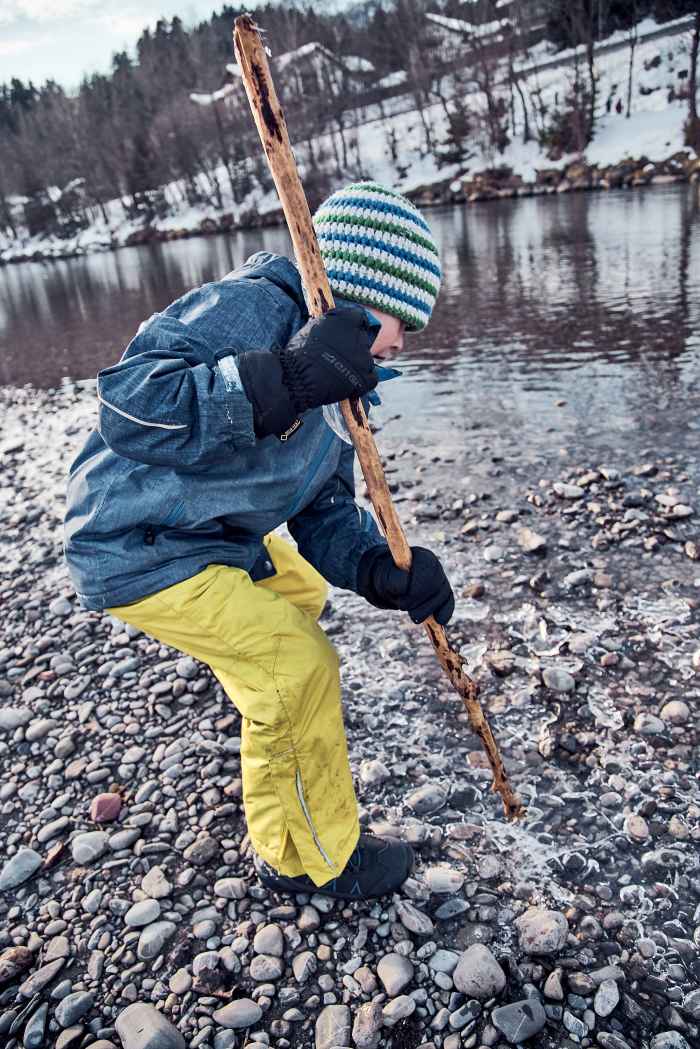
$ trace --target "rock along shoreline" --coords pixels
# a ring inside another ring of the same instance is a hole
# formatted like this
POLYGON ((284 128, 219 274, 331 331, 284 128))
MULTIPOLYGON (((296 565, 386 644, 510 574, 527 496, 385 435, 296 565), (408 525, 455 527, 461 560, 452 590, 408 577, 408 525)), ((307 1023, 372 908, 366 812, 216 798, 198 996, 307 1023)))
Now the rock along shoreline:
MULTIPOLYGON (((689 148, 677 152, 665 160, 656 162, 646 157, 628 158, 611 165, 588 164, 585 160, 576 160, 563 166, 538 169, 535 181, 527 181, 505 166, 436 181, 405 191, 405 195, 419 206, 425 207, 476 203, 562 193, 601 190, 632 189, 688 183, 700 184, 700 159, 689 148)), ((134 230, 123 239, 107 234, 100 240, 81 245, 79 235, 64 245, 55 237, 50 249, 39 249, 0 254, 0 266, 25 262, 69 259, 126 247, 279 226, 285 224, 281 208, 274 208, 261 214, 253 209, 247 211, 243 220, 237 222, 231 212, 205 217, 195 226, 162 228, 148 224, 134 230)))

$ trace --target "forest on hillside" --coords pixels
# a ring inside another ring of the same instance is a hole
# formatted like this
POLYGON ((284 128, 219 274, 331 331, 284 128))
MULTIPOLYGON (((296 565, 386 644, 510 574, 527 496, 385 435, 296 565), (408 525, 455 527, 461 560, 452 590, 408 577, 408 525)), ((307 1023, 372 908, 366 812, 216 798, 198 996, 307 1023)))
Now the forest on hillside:
MULTIPOLYGON (((17 79, 0 86, 0 226, 12 238, 19 224, 31 233, 46 231, 69 237, 105 211, 106 202, 120 200, 125 217, 149 220, 167 208, 162 186, 176 182, 184 206, 208 202, 221 208, 223 186, 235 202, 243 201, 255 182, 264 187, 270 182, 247 108, 231 103, 236 89, 236 74, 225 68, 233 62, 232 31, 234 20, 245 9, 227 5, 200 24, 187 28, 178 17, 143 31, 134 53, 115 53, 109 74, 91 74, 70 92, 51 80, 39 85, 17 79)), ((408 94, 424 125, 426 150, 457 161, 476 119, 482 121, 493 147, 501 150, 509 140, 509 112, 519 95, 525 115, 529 110, 517 72, 517 59, 538 33, 562 48, 583 45, 584 59, 561 109, 533 114, 532 136, 560 138, 562 149, 582 149, 592 137, 598 105, 593 46, 613 31, 633 29, 648 14, 661 22, 697 12, 697 0, 471 0, 370 0, 331 14, 308 2, 284 0, 254 9, 272 55, 310 56, 303 45, 317 45, 317 53, 327 57, 321 77, 306 79, 287 112, 292 140, 299 144, 312 199, 325 193, 329 165, 313 143, 319 132, 331 129, 336 173, 355 176, 345 137, 348 116, 358 104, 383 103, 398 93, 408 94), (443 105, 449 131, 446 141, 433 142, 425 110, 437 100, 443 105), (486 101, 484 114, 470 114, 460 83, 476 83, 486 101), (479 28, 470 38, 456 34, 449 50, 443 40, 454 24, 451 20, 465 20, 479 28), (509 69, 508 83, 495 82, 496 63, 509 69), (446 73, 452 78, 449 96, 443 88, 446 73), (323 81, 337 65, 341 77, 323 81)), ((686 91, 688 102, 687 143, 700 145, 695 97, 700 17, 698 13, 686 91)))

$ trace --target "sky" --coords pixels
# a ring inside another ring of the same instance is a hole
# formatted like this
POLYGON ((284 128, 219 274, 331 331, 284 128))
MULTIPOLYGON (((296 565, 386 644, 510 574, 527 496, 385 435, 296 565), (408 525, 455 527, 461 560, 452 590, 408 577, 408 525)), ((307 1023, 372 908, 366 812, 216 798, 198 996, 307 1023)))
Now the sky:
MULTIPOLYGON (((0 0, 0 83, 15 77, 40 83, 51 77, 68 90, 76 88, 85 73, 109 72, 111 56, 116 50, 132 49, 145 26, 154 26, 158 18, 179 15, 187 26, 208 18, 212 12, 224 6, 222 0, 85 0, 0 0)), ((247 5, 255 8, 255 1, 247 5)))

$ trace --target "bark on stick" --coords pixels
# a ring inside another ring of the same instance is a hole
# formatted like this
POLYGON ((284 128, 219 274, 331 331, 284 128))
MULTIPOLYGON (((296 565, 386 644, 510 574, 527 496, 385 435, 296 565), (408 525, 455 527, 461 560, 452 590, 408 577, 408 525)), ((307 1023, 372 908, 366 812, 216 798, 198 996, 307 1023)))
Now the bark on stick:
MULTIPOLYGON (((333 298, 313 227, 311 216, 290 143, 285 118, 274 87, 264 46, 251 15, 242 15, 236 19, 234 27, 234 45, 248 99, 286 219, 306 293, 310 314, 317 317, 333 307, 333 298)), ((411 564, 411 551, 389 492, 383 468, 364 409, 358 398, 343 401, 341 407, 348 430, 355 446, 372 504, 397 566, 407 570, 411 564)), ((462 658, 449 644, 444 628, 431 617, 423 625, 435 649, 438 660, 464 703, 472 730, 481 738, 493 773, 493 789, 500 794, 507 818, 520 818, 524 811, 520 800, 511 788, 497 744, 479 703, 476 683, 466 674, 462 658)))

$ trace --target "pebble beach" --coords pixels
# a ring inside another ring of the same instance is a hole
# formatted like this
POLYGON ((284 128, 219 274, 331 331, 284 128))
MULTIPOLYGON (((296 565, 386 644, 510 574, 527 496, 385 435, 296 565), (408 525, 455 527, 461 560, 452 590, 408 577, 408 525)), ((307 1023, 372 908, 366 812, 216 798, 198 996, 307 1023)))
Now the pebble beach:
POLYGON ((471 448, 483 467, 429 443, 410 445, 390 426, 377 439, 410 542, 431 546, 442 557, 458 598, 448 636, 466 660, 527 816, 518 824, 505 823, 485 759, 421 629, 346 592, 333 591, 321 622, 340 653, 350 754, 363 828, 411 842, 417 866, 398 894, 377 902, 344 904, 319 896, 276 896, 255 881, 242 806, 239 715, 207 668, 108 616, 80 609, 62 561, 61 534, 66 469, 96 417, 93 391, 69 385, 55 390, 1 389, 0 537, 0 1043, 8 1049, 230 1049, 265 1045, 282 1049, 477 1049, 526 1045, 538 1049, 689 1049, 700 1044, 700 616, 700 543, 697 538, 699 462, 690 445, 659 431, 644 450, 621 448, 603 460, 597 448, 533 457, 514 446, 471 448))

